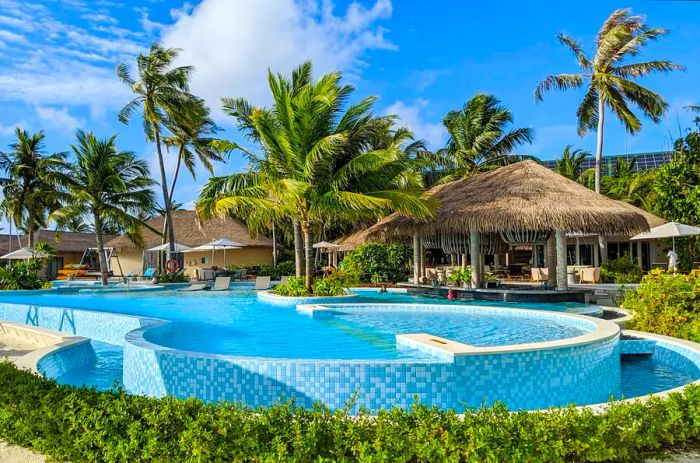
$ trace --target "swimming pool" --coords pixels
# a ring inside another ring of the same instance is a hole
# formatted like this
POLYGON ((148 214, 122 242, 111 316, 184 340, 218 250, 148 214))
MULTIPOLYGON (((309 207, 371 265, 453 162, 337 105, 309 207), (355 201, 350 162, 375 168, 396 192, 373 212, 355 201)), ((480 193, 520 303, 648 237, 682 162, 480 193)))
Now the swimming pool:
POLYGON ((294 397, 301 406, 320 400, 333 407, 342 406, 357 390, 368 397, 358 403, 372 410, 392 405, 409 406, 415 398, 447 408, 462 408, 500 400, 513 408, 528 409, 575 402, 580 404, 604 401, 612 395, 617 397, 643 394, 681 385, 700 376, 691 366, 677 372, 647 358, 639 362, 621 362, 617 336, 594 340, 584 345, 562 345, 541 350, 507 352, 513 344, 567 342, 587 336, 597 329, 587 321, 571 320, 563 314, 587 308, 579 304, 527 304, 461 303, 396 293, 363 292, 357 304, 327 305, 330 316, 320 318, 258 300, 250 286, 223 293, 180 293, 172 291, 136 294, 76 294, 0 295, 0 309, 2 318, 67 331, 92 338, 98 361, 93 365, 68 371, 58 377, 59 382, 78 385, 87 384, 106 389, 118 382, 134 393, 153 395, 197 396, 205 400, 242 400, 252 405, 266 405, 284 397, 294 397), (465 355, 447 358, 431 347, 423 348, 397 339, 404 333, 428 333, 431 339, 444 339, 476 350, 465 355), (541 310, 535 316, 518 308, 541 310), (497 355, 486 351, 501 348, 497 355))

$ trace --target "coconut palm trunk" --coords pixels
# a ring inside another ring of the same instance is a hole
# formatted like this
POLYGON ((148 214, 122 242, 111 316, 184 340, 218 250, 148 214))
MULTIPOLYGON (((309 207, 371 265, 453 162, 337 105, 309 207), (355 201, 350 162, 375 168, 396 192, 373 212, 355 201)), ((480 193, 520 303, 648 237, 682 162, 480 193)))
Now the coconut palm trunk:
POLYGON ((95 211, 93 215, 94 221, 96 241, 99 258, 101 281, 102 286, 108 286, 108 265, 105 253, 103 234, 103 229, 102 220, 99 212, 95 211))
MULTIPOLYGON (((595 164, 595 190, 597 193, 601 193, 602 162, 604 135, 604 118, 605 102, 603 98, 599 96, 598 107, 598 112, 599 116, 597 128, 597 140, 595 164)), ((601 261, 608 261, 607 242, 606 237, 602 235, 598 235, 598 241, 601 261)))
POLYGON ((313 258, 314 250, 312 246, 312 239, 310 227, 307 221, 302 225, 303 237, 304 235, 305 258, 305 283, 308 290, 312 290, 313 280, 313 269, 312 262, 313 258))
POLYGON ((294 219, 293 222, 294 244, 295 254, 295 276, 299 279, 302 275, 303 246, 302 243, 301 228, 298 220, 294 219))
POLYGON ((160 135, 158 125, 154 124, 154 130, 155 140, 161 177, 161 187, 164 200, 165 214, 165 219, 167 223, 169 244, 168 255, 168 259, 170 259, 175 250, 174 245, 174 228, 171 215, 171 203, 167 184, 167 180, 161 146, 160 135))
MULTIPOLYGON (((175 170, 168 195, 171 206, 173 204, 173 200, 175 185, 178 178, 179 172, 181 166, 183 146, 179 148, 178 157, 175 170)), ((167 234, 170 221, 166 215, 164 222, 162 232, 163 236, 162 240, 162 244, 165 244, 167 238, 168 232, 167 234)))

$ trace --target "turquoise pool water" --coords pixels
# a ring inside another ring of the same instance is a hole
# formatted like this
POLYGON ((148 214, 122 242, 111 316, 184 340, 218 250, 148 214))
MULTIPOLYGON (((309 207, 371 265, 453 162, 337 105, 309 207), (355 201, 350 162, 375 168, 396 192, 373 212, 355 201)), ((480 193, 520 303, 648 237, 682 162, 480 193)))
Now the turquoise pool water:
MULTIPOLYGON (((258 300, 253 290, 247 286, 227 292, 180 293, 173 291, 133 294, 71 294, 9 295, 0 293, 0 301, 37 306, 62 307, 162 319, 171 322, 145 332, 144 339, 155 344, 179 350, 252 357, 270 357, 284 359, 344 359, 371 360, 377 359, 419 361, 432 359, 429 354, 396 347, 395 334, 400 333, 428 333, 475 346, 494 346, 569 338, 583 334, 587 330, 563 322, 489 315, 468 315, 456 313, 424 313, 393 311, 339 309, 335 316, 327 319, 316 319, 298 313, 292 308, 276 306, 258 300)), ((681 371, 646 357, 625 360, 621 363, 622 385, 609 391, 616 397, 633 397, 679 386, 700 377, 699 371, 681 371)), ((99 361, 94 365, 70 371, 56 379, 62 384, 91 385, 104 390, 121 383, 124 358, 123 347, 92 341, 99 361)), ((465 302, 451 302, 441 298, 421 297, 398 293, 363 292, 359 303, 433 303, 459 305, 465 302)), ((509 307, 557 311, 581 309, 581 304, 508 304, 477 301, 467 305, 509 307)))
MULTIPOLYGON (((292 308, 284 308, 258 300, 254 291, 248 287, 223 293, 167 291, 137 294, 44 294, 31 297, 32 303, 41 306, 66 307, 156 318, 172 322, 146 332, 145 338, 152 343, 176 349, 217 354, 283 358, 340 359, 387 359, 406 358, 423 359, 429 356, 414 350, 405 351, 396 348, 395 335, 399 333, 419 333, 424 332, 478 346, 486 346, 555 340, 578 336, 585 331, 569 325, 545 320, 445 313, 415 314, 358 311, 345 311, 328 320, 316 320, 298 313, 292 308)), ((397 293, 368 293, 357 302, 368 303, 413 303, 439 300, 397 293)), ((560 311, 567 310, 567 305, 519 304, 516 307, 539 308, 560 311)), ((27 296, 8 297, 0 294, 0 301, 26 303, 27 296)), ((494 306, 494 303, 480 302, 476 305, 494 306)), ((439 299, 441 305, 449 302, 445 299, 439 299)))

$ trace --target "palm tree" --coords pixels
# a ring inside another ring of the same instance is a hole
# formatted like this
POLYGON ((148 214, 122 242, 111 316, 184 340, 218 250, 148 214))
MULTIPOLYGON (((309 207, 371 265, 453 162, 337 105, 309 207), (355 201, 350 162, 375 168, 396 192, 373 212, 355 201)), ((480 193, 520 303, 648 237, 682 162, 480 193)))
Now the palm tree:
POLYGON ((6 172, 7 177, 0 180, 4 196, 2 207, 11 221, 20 229, 25 231, 28 236, 28 247, 32 247, 35 243, 34 237, 37 230, 48 225, 48 214, 61 206, 61 201, 64 197, 55 180, 66 167, 65 158, 65 153, 46 154, 44 148, 45 134, 41 131, 31 135, 17 127, 15 131, 16 140, 10 147, 10 152, 0 152, 0 169, 6 172))
MULTIPOLYGON (((173 115, 173 119, 167 121, 166 125, 171 134, 163 138, 164 145, 177 149, 177 163, 170 184, 170 189, 168 193, 171 211, 176 209, 173 196, 180 169, 183 162, 193 179, 196 179, 195 169, 197 159, 213 175, 213 168, 212 162, 223 161, 222 152, 226 152, 219 140, 210 136, 217 132, 218 128, 209 116, 210 112, 203 100, 196 98, 179 112, 173 115)), ((163 241, 164 243, 169 222, 167 214, 164 207, 163 241)))
MULTIPOLYGON (((293 71, 291 80, 279 75, 269 74, 269 81, 274 103, 272 108, 255 108, 243 99, 224 99, 224 110, 236 119, 241 130, 262 149, 262 157, 237 146, 249 160, 253 168, 252 172, 212 179, 200 197, 198 209, 203 215, 239 213, 252 208, 271 217, 276 215, 290 217, 298 226, 295 230, 295 243, 300 243, 297 230, 302 232, 305 251, 305 276, 307 288, 312 284, 312 230, 328 216, 355 219, 371 216, 377 217, 394 210, 424 218, 431 214, 430 203, 425 200, 419 188, 412 188, 404 183, 410 176, 405 173, 412 162, 398 146, 389 146, 383 149, 371 150, 371 139, 382 119, 370 114, 375 98, 367 98, 344 109, 346 102, 353 90, 352 86, 340 84, 341 74, 333 71, 312 82, 312 66, 308 62, 293 71)), ((301 260, 297 253, 297 269, 301 260)))
POLYGON ((567 145, 565 148, 561 158, 555 161, 556 167, 556 171, 563 176, 578 182, 583 172, 583 166, 585 159, 591 155, 589 151, 585 151, 580 149, 574 149, 572 145, 567 145))
POLYGON ((163 128, 166 122, 177 120, 177 115, 187 111, 195 103, 195 99, 189 92, 189 78, 193 68, 189 66, 172 67, 178 55, 179 49, 165 48, 155 42, 150 48, 148 55, 139 55, 136 59, 138 80, 134 79, 130 74, 126 64, 119 64, 116 68, 118 77, 127 84, 135 96, 119 113, 119 120, 124 123, 128 123, 132 112, 142 109, 142 121, 147 141, 155 141, 160 173, 160 181, 168 226, 168 233, 170 245, 169 254, 174 253, 175 238, 171 215, 170 198, 161 145, 163 128))
POLYGON ((81 216, 75 216, 70 218, 66 221, 57 225, 57 231, 65 231, 85 233, 93 231, 91 225, 85 221, 85 217, 81 216))
POLYGON ((694 112, 698 114, 693 121, 694 123, 700 127, 700 105, 691 105, 686 107, 686 109, 687 109, 694 112))
POLYGON ((147 163, 131 152, 119 150, 116 145, 116 134, 106 139, 97 139, 92 132, 86 133, 79 129, 76 134, 77 143, 71 147, 76 159, 69 172, 60 180, 71 196, 70 203, 54 212, 53 216, 58 223, 64 223, 72 218, 92 215, 99 257, 102 284, 107 286, 108 272, 108 265, 104 247, 104 226, 106 222, 116 222, 128 230, 128 235, 137 242, 143 221, 138 218, 139 214, 153 212, 155 205, 154 195, 150 188, 155 182, 151 179, 147 163))
POLYGON ((443 183, 470 176, 476 173, 514 162, 532 158, 532 157, 512 154, 513 150, 522 144, 529 143, 534 139, 531 128, 518 128, 507 131, 507 125, 513 123, 513 116, 510 110, 500 105, 500 101, 493 95, 477 93, 458 111, 450 111, 442 121, 449 135, 447 147, 426 157, 441 174, 438 183, 443 183))
POLYGON ((596 48, 595 55, 591 58, 587 57, 578 41, 562 33, 558 36, 561 43, 573 52, 582 71, 578 73, 551 75, 545 78, 536 89, 534 95, 536 101, 541 101, 545 92, 552 90, 564 90, 586 86, 586 92, 577 111, 579 136, 583 136, 590 130, 597 127, 597 139, 595 177, 595 192, 601 192, 601 168, 603 148, 603 132, 606 107, 619 119, 630 134, 638 132, 642 125, 639 119, 630 108, 630 104, 634 105, 647 117, 655 122, 659 122, 667 107, 666 101, 658 94, 636 83, 634 79, 658 72, 666 73, 684 68, 667 60, 660 60, 632 63, 625 62, 628 58, 636 57, 645 45, 667 34, 667 30, 647 27, 642 16, 632 16, 630 9, 618 9, 605 21, 597 36, 595 44, 596 48))

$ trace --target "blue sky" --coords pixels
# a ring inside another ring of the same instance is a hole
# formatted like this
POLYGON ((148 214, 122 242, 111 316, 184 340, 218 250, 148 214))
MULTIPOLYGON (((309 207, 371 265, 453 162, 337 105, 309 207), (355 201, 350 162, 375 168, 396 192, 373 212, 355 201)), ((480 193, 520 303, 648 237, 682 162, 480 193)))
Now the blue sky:
MULTIPOLYGON (((67 151, 77 127, 92 130, 102 137, 119 131, 119 146, 134 151, 152 163, 155 174, 154 148, 145 143, 137 119, 128 127, 115 120, 117 111, 129 98, 129 91, 115 78, 114 67, 119 61, 129 63, 155 39, 184 50, 180 61, 197 66, 192 90, 207 99, 226 138, 238 139, 234 126, 219 110, 219 96, 243 96, 258 104, 267 104, 266 68, 286 73, 303 61, 312 59, 318 73, 338 68, 357 88, 356 97, 378 95, 377 113, 395 113, 434 149, 447 138, 439 122, 447 111, 458 108, 478 90, 495 94, 514 113, 516 125, 534 128, 535 142, 519 151, 549 160, 559 155, 567 143, 593 151, 596 136, 577 137, 575 114, 581 92, 551 93, 538 105, 531 96, 536 85, 546 74, 577 71, 574 59, 555 39, 561 30, 580 39, 590 53, 596 31, 615 7, 632 7, 635 13, 646 15, 649 25, 671 29, 669 35, 645 49, 640 59, 666 58, 688 67, 686 72, 644 79, 643 83, 662 94, 669 103, 669 112, 659 125, 645 120, 643 130, 636 136, 626 135, 617 121, 607 119, 605 154, 668 149, 681 128, 689 126, 691 116, 682 106, 700 103, 700 2, 680 1, 589 2, 554 6, 554 2, 485 2, 370 0, 360 2, 300 0, 207 0, 192 2, 161 0, 27 0, 0 0, 0 150, 11 144, 14 127, 46 131, 49 150, 67 151)), ((182 175, 177 187, 177 200, 191 206, 207 174, 201 171, 196 181, 182 175)), ((216 166, 217 175, 244 169, 246 164, 235 154, 226 165, 216 166)), ((170 155, 167 168, 175 165, 170 155)))

